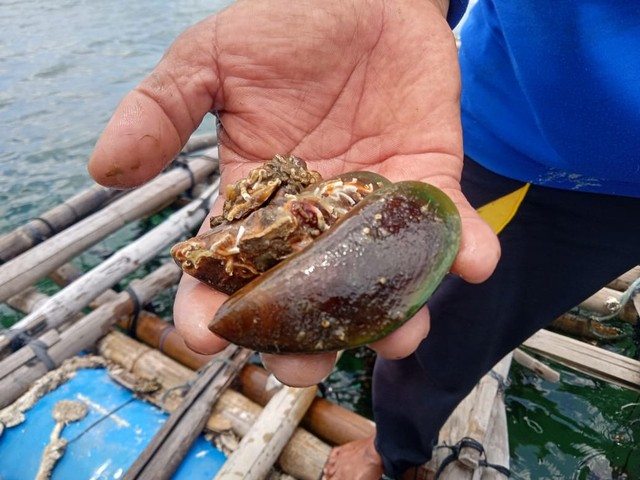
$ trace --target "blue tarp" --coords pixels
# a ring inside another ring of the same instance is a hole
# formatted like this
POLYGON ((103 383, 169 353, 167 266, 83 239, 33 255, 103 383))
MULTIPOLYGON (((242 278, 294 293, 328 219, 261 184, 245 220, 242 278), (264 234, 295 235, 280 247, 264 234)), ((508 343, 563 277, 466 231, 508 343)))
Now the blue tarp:
MULTIPOLYGON (((79 370, 75 377, 41 399, 35 407, 26 413, 26 421, 20 425, 6 429, 0 440, 0 480, 14 480, 33 479, 37 473, 43 452, 55 424, 52 414, 55 403, 63 399, 85 402, 88 407, 88 414, 83 420, 69 424, 63 429, 62 436, 69 441, 66 453, 54 468, 52 479, 117 479, 122 477, 169 416, 151 405, 134 398, 131 392, 115 383, 104 369, 79 370)), ((225 461, 225 455, 200 436, 194 444, 173 479, 212 479, 225 461)))

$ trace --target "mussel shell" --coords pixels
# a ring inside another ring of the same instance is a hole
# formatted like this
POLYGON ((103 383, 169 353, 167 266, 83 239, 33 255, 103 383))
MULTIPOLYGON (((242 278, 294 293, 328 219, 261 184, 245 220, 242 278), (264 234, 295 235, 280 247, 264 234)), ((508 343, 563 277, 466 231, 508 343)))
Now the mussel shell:
MULTIPOLYGON (((226 294, 231 295, 258 276, 301 248, 296 243, 311 242, 310 232, 300 225, 298 229, 290 232, 284 231, 288 236, 279 237, 274 235, 268 249, 262 252, 246 251, 242 245, 238 245, 242 251, 239 256, 241 261, 236 264, 250 264, 251 270, 235 267, 231 275, 226 268, 226 259, 208 248, 219 237, 219 233, 223 232, 229 228, 229 224, 221 223, 215 227, 191 239, 178 243, 171 248, 171 256, 184 272, 226 294)), ((386 178, 376 173, 365 171, 356 171, 338 175, 325 181, 313 184, 302 191, 297 197, 311 194, 325 185, 340 180, 344 182, 353 182, 369 187, 374 191, 391 184, 386 178)), ((282 215, 278 216, 279 209, 275 206, 269 206, 271 214, 261 217, 259 212, 252 212, 255 218, 271 218, 272 223, 263 227, 265 231, 282 219, 282 215)), ((246 217, 233 223, 247 221, 246 217)), ((331 203, 330 199, 325 203, 331 203)))
POLYGON ((332 227, 304 250, 290 257, 236 292, 220 308, 209 327, 214 333, 236 344, 262 352, 279 353, 313 353, 339 350, 373 342, 389 334, 411 318, 427 300, 447 273, 458 251, 461 231, 459 214, 453 202, 437 188, 421 182, 408 181, 389 185, 370 194, 332 227))

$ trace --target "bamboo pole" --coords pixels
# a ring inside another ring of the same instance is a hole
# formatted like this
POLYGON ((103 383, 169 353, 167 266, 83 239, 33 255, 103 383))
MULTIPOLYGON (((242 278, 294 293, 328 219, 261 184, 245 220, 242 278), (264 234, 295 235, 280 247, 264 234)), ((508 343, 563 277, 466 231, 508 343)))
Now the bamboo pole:
POLYGON ((634 267, 619 277, 608 285, 607 287, 611 289, 616 290, 623 292, 628 289, 632 282, 640 277, 640 265, 634 267))
MULTIPOLYGON (((101 355, 131 371, 140 377, 159 381, 164 388, 169 389, 185 384, 193 378, 194 372, 170 359, 158 351, 142 344, 118 332, 112 332, 104 337, 99 343, 98 347, 101 355)), ((297 428, 279 459, 280 466, 289 474, 300 480, 316 480, 321 472, 331 448, 304 429, 297 428)), ((263 408, 233 390, 225 390, 215 405, 212 414, 207 423, 207 428, 216 431, 221 419, 225 419, 237 435, 244 436, 255 422, 263 408)), ((171 411, 177 406, 169 401, 163 404, 166 409, 171 411)))
POLYGON ((157 177, 153 180, 113 202, 103 210, 95 213, 35 247, 0 266, 0 301, 5 301, 10 297, 42 278, 79 253, 129 222, 154 209, 192 186, 192 180, 199 182, 213 173, 217 167, 217 160, 211 156, 202 155, 189 161, 190 171, 180 168, 173 169, 157 177))
MULTIPOLYGON (((357 439, 369 437, 375 433, 375 423, 347 409, 317 396, 313 401, 302 421, 304 426, 325 441, 333 445, 341 445, 357 439)), ((164 354, 193 370, 200 369, 216 356, 199 354, 187 347, 182 338, 171 324, 153 314, 142 310, 138 316, 135 327, 134 337, 154 348, 158 348, 164 354)), ((263 368, 250 364, 243 368, 239 375, 241 394, 264 407, 278 390, 267 386, 269 375, 263 368)), ((53 278, 61 287, 80 277, 81 273, 74 265, 65 265, 54 272, 53 278)), ((118 324, 123 329, 130 329, 129 319, 122 316, 118 324)), ((101 299, 107 302, 110 298, 107 291, 94 302, 99 305, 101 299)), ((110 291, 114 297, 117 293, 110 291)))
MULTIPOLYGON (((170 262, 163 265, 141 280, 134 280, 131 284, 132 293, 140 304, 148 303, 156 294, 177 282, 181 274, 181 270, 175 264, 170 262)), ((106 313, 110 308, 120 313, 119 320, 123 323, 128 323, 127 313, 134 313, 134 305, 130 293, 124 292, 119 294, 111 290, 111 295, 105 296, 99 307, 107 307, 106 313)), ((0 379, 4 378, 16 369, 32 361, 36 356, 34 349, 24 347, 0 361, 0 379)), ((12 303, 22 311, 27 312, 50 299, 46 295, 31 289, 22 301, 12 296, 12 303)), ((61 332, 53 329, 36 338, 47 348, 59 341, 61 332)), ((96 328, 102 329, 101 323, 105 320, 104 312, 97 316, 95 310, 91 314, 96 322, 96 328)), ((75 320, 87 322, 86 317, 78 313, 75 320)))
POLYGON ((0 263, 5 263, 37 244, 58 233, 70 225, 92 213, 120 195, 124 192, 95 184, 86 190, 70 198, 23 225, 10 232, 0 236, 0 263))
MULTIPOLYGON (((199 226, 208 213, 218 186, 217 180, 203 195, 172 215, 160 225, 116 253, 86 274, 80 279, 54 295, 45 303, 11 327, 11 332, 31 331, 44 325, 47 328, 57 327, 67 318, 85 307, 101 293, 112 286, 155 256, 162 249, 173 243, 181 236, 199 226)), ((0 335, 0 351, 6 349, 10 342, 10 334, 0 335)))
POLYGON ((181 151, 181 154, 187 154, 206 149, 216 146, 218 142, 217 135, 214 131, 213 133, 209 133, 191 136, 181 151))
MULTIPOLYGON (((303 426, 325 441, 333 445, 340 445, 358 439, 369 437, 375 432, 375 426, 373 422, 347 409, 322 398, 316 397, 303 420, 303 426)), ((136 323, 135 337, 146 344, 154 348, 158 348, 161 352, 185 366, 195 371, 205 365, 215 355, 205 355, 197 353, 188 348, 181 337, 175 330, 173 326, 160 318, 148 312, 142 312, 136 323)), ((240 373, 239 377, 241 393, 253 401, 262 406, 266 405, 278 389, 267 387, 269 375, 263 368, 256 365, 250 364, 244 367, 240 373)), ((124 319, 119 325, 124 328, 128 328, 128 321, 124 319)))
POLYGON ((32 286, 25 289, 20 293, 9 298, 6 303, 7 305, 20 312, 27 313, 35 309, 49 298, 47 294, 42 293, 32 286))
MULTIPOLYGON (((60 204, 40 214, 23 225, 0 236, 0 264, 4 263, 61 231, 125 193, 121 190, 109 188, 94 184, 87 189, 67 199, 60 204)), ((197 151, 212 147, 217 143, 217 136, 213 134, 193 135, 182 150, 180 155, 184 155, 197 151)))
MULTIPOLYGON (((303 428, 297 428, 279 458, 278 463, 282 470, 297 479, 304 480, 315 480, 319 478, 327 458, 332 448, 303 428)), ((239 393, 228 389, 214 407, 213 413, 207 425, 212 431, 219 431, 216 427, 225 421, 229 423, 234 433, 241 437, 247 434, 258 416, 260 415, 262 408, 239 393)))
POLYGON ((605 342, 618 340, 623 333, 619 328, 584 316, 571 313, 565 313, 553 321, 550 325, 552 330, 579 337, 582 339, 603 341, 605 342))
MULTIPOLYGON (((579 307, 602 316, 607 316, 613 314, 620 305, 620 301, 623 295, 623 292, 604 287, 580 304, 579 307)), ((632 302, 628 302, 617 314, 620 319, 624 321, 635 325, 638 321, 638 314, 632 302)))
MULTIPOLYGON (((340 445, 355 440, 369 437, 375 433, 375 424, 369 419, 320 397, 316 397, 303 420, 303 426, 325 441, 333 445, 340 445)), ((188 348, 181 337, 172 325, 153 314, 142 311, 136 323, 135 338, 154 348, 183 365, 193 370, 201 368, 216 355, 199 354, 188 348)), ((268 387, 269 374, 262 368, 256 365, 248 364, 241 370, 239 377, 239 383, 240 392, 248 398, 262 406, 266 405, 278 389, 268 387)), ((128 328, 128 320, 123 318, 119 325, 124 328, 128 328)))
MULTIPOLYGON (((55 366, 59 365, 63 360, 91 347, 107 333, 117 319, 134 311, 135 306, 129 293, 121 292, 114 301, 104 304, 76 323, 73 328, 61 333, 51 329, 38 339, 42 348, 55 366)), ((0 362, 0 407, 9 404, 28 388, 31 383, 46 373, 48 369, 42 361, 32 363, 37 357, 33 344, 28 344, 0 362)), ((146 303, 158 292, 175 283, 179 277, 181 272, 173 263, 167 263, 141 280, 133 280, 130 286, 140 303, 146 303)))
MULTIPOLYGON (((341 445, 356 440, 371 437, 375 432, 375 426, 374 422, 354 412, 317 396, 313 401, 302 421, 303 426, 323 440, 333 445, 341 445)), ((247 397, 261 405, 266 405, 278 389, 269 388, 268 383, 269 374, 262 368, 255 365, 247 365, 240 374, 240 392, 247 397)))

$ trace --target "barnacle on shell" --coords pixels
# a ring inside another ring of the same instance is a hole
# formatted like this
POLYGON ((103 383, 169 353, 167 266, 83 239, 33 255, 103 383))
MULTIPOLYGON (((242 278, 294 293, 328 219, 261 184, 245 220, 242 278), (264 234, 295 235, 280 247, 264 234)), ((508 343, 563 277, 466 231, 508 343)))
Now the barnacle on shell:
MULTIPOLYGON (((303 249, 370 193, 390 183, 382 176, 369 172, 350 172, 322 182, 312 184, 302 191, 298 191, 300 183, 295 187, 287 187, 286 181, 282 184, 285 191, 294 191, 299 193, 278 194, 260 208, 245 212, 245 216, 235 221, 217 220, 213 228, 195 237, 174 245, 170 253, 183 271, 224 293, 231 294, 287 257, 303 249)), ((296 178, 305 177, 301 173, 296 178)))
MULTIPOLYGON (((248 176, 226 187, 225 192, 226 201, 223 207, 222 220, 231 221, 247 216, 251 212, 259 208, 269 201, 274 195, 297 194, 305 188, 320 181, 321 177, 318 172, 308 170, 305 161, 292 155, 275 155, 272 159, 266 162, 261 166, 249 172, 248 176)), ((213 219, 214 223, 219 223, 220 219, 213 219)))

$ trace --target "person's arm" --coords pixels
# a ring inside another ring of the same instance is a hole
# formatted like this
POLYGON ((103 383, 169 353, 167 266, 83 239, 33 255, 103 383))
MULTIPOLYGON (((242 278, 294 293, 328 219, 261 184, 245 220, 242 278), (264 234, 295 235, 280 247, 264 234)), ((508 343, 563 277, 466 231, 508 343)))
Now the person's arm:
MULTIPOLYGON (((445 191, 457 204, 463 223, 462 246, 451 271, 475 283, 489 277, 500 255, 496 236, 469 205, 458 188, 463 158, 459 105, 460 83, 455 42, 447 21, 448 3, 440 0, 410 0, 388 1, 342 0, 313 1, 243 0, 187 30, 177 39, 152 73, 133 91, 124 98, 102 135, 89 162, 90 173, 102 184, 123 188, 135 186, 155 176, 177 153, 208 112, 216 112, 224 128, 219 135, 223 186, 240 178, 252 168, 276 154, 294 153, 326 177, 347 171, 370 170, 395 181, 411 179, 432 183, 445 191)), ((210 332, 207 327, 225 296, 185 275, 180 285, 174 309, 176 326, 188 344, 197 351, 213 354, 227 343, 210 332)), ((264 356, 264 361, 282 381, 294 385, 308 385, 323 379, 333 368, 335 354, 306 356, 264 356)), ((381 356, 399 358, 412 353, 430 328, 426 307, 401 328, 372 346, 381 356)), ((213 209, 220 212, 221 201, 213 209)))

